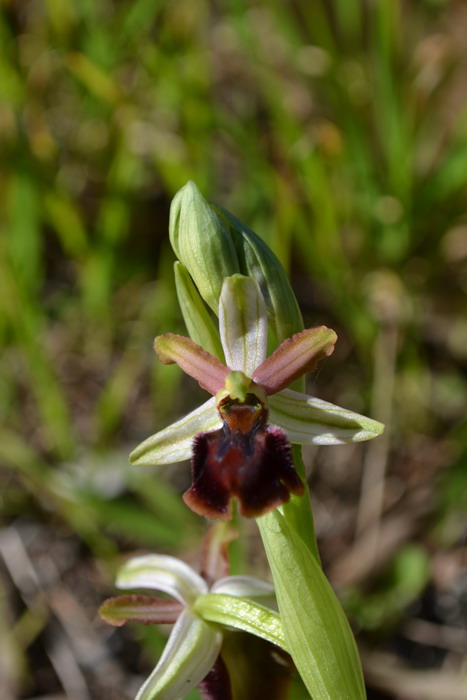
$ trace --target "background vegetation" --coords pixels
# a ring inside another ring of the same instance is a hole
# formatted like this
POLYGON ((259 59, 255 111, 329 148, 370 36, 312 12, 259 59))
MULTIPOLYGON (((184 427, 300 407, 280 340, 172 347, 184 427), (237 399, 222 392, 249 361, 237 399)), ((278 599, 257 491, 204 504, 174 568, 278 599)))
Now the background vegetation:
MULTIPOLYGON (((163 642, 155 630, 112 630, 95 618, 98 604, 112 592, 112 577, 121 553, 151 548, 193 559, 204 528, 178 498, 189 479, 187 466, 142 471, 127 466, 127 454, 140 440, 196 404, 196 390, 175 368, 158 365, 151 351, 152 338, 159 332, 183 330, 175 296, 167 231, 170 199, 189 178, 195 180, 205 196, 229 208, 268 241, 289 271, 307 323, 334 326, 340 337, 337 351, 309 381, 310 392, 388 423, 386 435, 368 446, 317 449, 306 452, 324 563, 357 630, 371 698, 466 698, 467 608, 467 551, 465 544, 467 493, 467 315, 467 153, 465 28, 467 9, 462 1, 268 0, 170 0, 4 0, 0 4, 0 341, 2 348, 0 378, 0 692, 2 698, 129 698, 148 670, 163 642)), ((246 524, 248 570, 265 571, 253 525, 246 524)))

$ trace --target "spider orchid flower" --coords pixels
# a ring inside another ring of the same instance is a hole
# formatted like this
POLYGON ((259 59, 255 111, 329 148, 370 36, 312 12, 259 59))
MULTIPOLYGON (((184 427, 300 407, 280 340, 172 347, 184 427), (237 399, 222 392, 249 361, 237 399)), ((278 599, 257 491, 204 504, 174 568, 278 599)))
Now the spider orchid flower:
POLYGON ((210 399, 183 418, 144 441, 130 456, 131 463, 138 465, 164 464, 192 458, 192 485, 184 495, 184 500, 193 511, 210 519, 231 517, 231 501, 234 496, 238 501, 240 515, 258 517, 289 500, 290 494, 303 495, 304 487, 294 467, 290 444, 340 444, 371 439, 383 431, 381 423, 313 397, 286 388, 296 379, 315 369, 318 361, 332 353, 337 337, 334 331, 323 326, 307 329, 282 342, 270 356, 266 358, 267 340, 267 315, 265 303, 258 284, 254 279, 237 274, 225 279, 219 301, 219 329, 226 365, 188 338, 170 333, 155 338, 154 348, 162 363, 176 363, 212 395, 210 399))
POLYGON ((156 666, 138 692, 135 700, 178 700, 203 681, 213 669, 219 668, 219 655, 223 639, 223 627, 228 626, 252 633, 283 648, 285 647, 280 619, 276 612, 248 598, 270 599, 274 594, 273 585, 267 582, 250 576, 226 576, 215 581, 210 588, 207 581, 184 562, 169 555, 151 554, 129 559, 117 574, 116 586, 121 589, 147 589, 160 591, 171 596, 174 600, 139 594, 127 594, 106 600, 98 612, 105 621, 115 626, 120 626, 129 621, 142 623, 147 625, 174 624, 163 653, 156 666))

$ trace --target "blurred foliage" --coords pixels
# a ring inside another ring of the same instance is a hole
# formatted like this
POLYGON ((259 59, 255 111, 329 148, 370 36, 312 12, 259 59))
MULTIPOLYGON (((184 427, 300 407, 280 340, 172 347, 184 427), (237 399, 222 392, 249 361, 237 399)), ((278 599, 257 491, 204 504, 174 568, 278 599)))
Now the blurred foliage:
MULTIPOLYGON (((381 464, 386 493, 376 520, 409 510, 423 500, 422 527, 408 527, 405 539, 419 538, 422 547, 457 547, 465 529, 467 431, 463 422, 467 406, 467 222, 466 199, 467 163, 465 24, 467 8, 454 0, 426 0, 419 2, 344 0, 228 0, 224 3, 186 0, 1 0, 0 5, 0 325, 0 505, 2 526, 28 521, 65 524, 111 571, 119 549, 141 547, 187 550, 200 533, 200 523, 180 505, 177 494, 189 478, 185 470, 134 473, 124 465, 128 448, 194 404, 194 389, 173 369, 153 362, 151 341, 158 332, 181 330, 168 243, 168 213, 171 197, 189 179, 195 180, 204 195, 233 211, 268 242, 289 271, 307 323, 325 323, 339 330, 340 347, 314 380, 318 395, 389 423, 387 436, 372 457, 381 464)), ((371 525, 359 484, 364 463, 360 446, 354 452, 317 451, 316 500, 332 518, 321 523, 324 558, 330 565, 343 546, 349 546, 358 508, 361 523, 371 525)), ((385 608, 392 620, 400 578, 376 587, 371 616, 384 624, 385 608)), ((365 620, 362 594, 355 615, 365 620)), ((402 611, 410 592, 398 598, 402 611)))

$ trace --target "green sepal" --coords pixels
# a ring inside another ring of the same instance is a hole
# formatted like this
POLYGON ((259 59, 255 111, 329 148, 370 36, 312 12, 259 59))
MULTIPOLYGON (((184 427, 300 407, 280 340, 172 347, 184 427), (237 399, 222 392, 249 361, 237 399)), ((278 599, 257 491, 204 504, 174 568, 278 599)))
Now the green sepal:
POLYGON ((257 520, 273 577, 286 644, 304 683, 314 700, 364 700, 366 695, 358 652, 352 632, 339 601, 321 569, 319 564, 299 535, 277 509, 257 520))
POLYGON ((236 250, 239 264, 239 270, 242 274, 255 278, 259 284, 266 303, 269 318, 275 333, 277 343, 304 329, 303 321, 299 306, 284 269, 275 254, 257 234, 233 214, 219 205, 213 203, 212 209, 228 227, 236 250))
POLYGON ((305 544, 320 566, 321 561, 316 538, 312 508, 311 507, 310 494, 302 454, 302 446, 291 444, 292 450, 293 461, 297 471, 305 487, 304 495, 299 497, 292 494, 289 501, 283 504, 281 509, 284 517, 291 528, 300 535, 305 544))
POLYGON ((218 593, 209 593, 198 596, 192 609, 205 620, 248 632, 277 645, 283 649, 287 650, 280 617, 275 611, 248 599, 235 597, 230 595, 218 593))
POLYGON ((202 681, 214 664, 220 650, 222 642, 222 634, 219 628, 202 620, 189 609, 184 609, 174 626, 163 653, 158 663, 137 694, 135 700, 179 700, 185 697, 188 692, 202 681))
POLYGON ((167 464, 182 461, 190 458, 192 454, 192 443, 194 438, 198 433, 218 429, 223 425, 216 408, 216 403, 214 397, 210 399, 184 417, 146 439, 135 448, 130 455, 130 462, 135 465, 140 466, 167 464))
POLYGON ((171 244, 176 255, 188 270, 201 296, 217 315, 220 295, 224 278, 239 272, 238 258, 227 226, 217 215, 202 196, 196 185, 190 180, 175 196, 172 202, 170 213, 169 232, 171 244))
POLYGON ((277 423, 284 429, 292 443, 303 445, 310 444, 333 445, 364 441, 375 438, 384 431, 384 424, 360 414, 311 396, 286 389, 280 393, 269 398, 270 423, 277 423))
POLYGON ((223 362, 224 360, 224 355, 217 327, 214 323, 186 267, 181 262, 176 261, 174 265, 174 273, 177 295, 183 317, 189 336, 203 348, 223 362))
POLYGON ((266 306, 259 285, 255 279, 238 274, 225 279, 219 301, 219 331, 226 359, 226 363, 232 370, 239 370, 251 377, 256 368, 264 362, 267 352, 267 333, 268 327, 266 306))

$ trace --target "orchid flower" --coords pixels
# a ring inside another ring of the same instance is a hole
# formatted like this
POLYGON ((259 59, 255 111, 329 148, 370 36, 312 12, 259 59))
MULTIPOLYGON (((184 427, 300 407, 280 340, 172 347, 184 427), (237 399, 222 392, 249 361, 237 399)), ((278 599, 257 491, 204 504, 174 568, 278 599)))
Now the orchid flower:
POLYGON ((268 321, 265 303, 258 284, 253 278, 236 274, 225 279, 219 301, 219 331, 226 365, 188 338, 170 333, 155 338, 154 348, 161 361, 167 364, 176 363, 212 395, 210 399, 183 418, 149 438, 132 452, 130 459, 133 464, 146 465, 176 462, 192 457, 192 485, 183 496, 192 511, 210 518, 231 518, 231 501, 234 496, 238 501, 240 514, 250 517, 257 517, 286 502, 291 494, 302 495, 304 488, 293 464, 290 443, 332 445, 371 439, 382 432, 384 426, 376 421, 308 395, 286 388, 303 374, 314 370, 318 361, 332 353, 337 337, 334 331, 323 326, 307 329, 282 342, 270 356, 266 358, 268 321))
POLYGON ((223 627, 228 626, 252 633, 283 648, 285 647, 280 619, 274 611, 247 598, 269 598, 275 594, 272 584, 256 578, 247 576, 225 576, 215 581, 209 589, 208 581, 181 560, 167 555, 150 554, 128 560, 118 573, 116 586, 121 589, 148 589, 160 591, 171 596, 174 601, 146 595, 128 594, 107 600, 99 610, 101 617, 114 626, 120 626, 128 621, 139 622, 147 625, 158 624, 174 624, 163 653, 154 669, 140 689, 135 700, 177 700, 184 697, 193 688, 202 682, 216 665, 223 639, 223 627))

